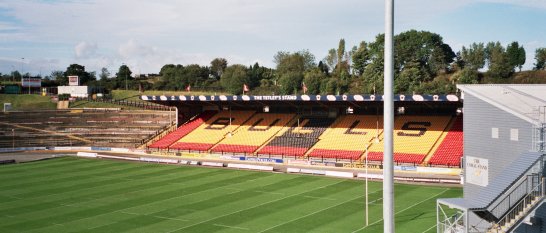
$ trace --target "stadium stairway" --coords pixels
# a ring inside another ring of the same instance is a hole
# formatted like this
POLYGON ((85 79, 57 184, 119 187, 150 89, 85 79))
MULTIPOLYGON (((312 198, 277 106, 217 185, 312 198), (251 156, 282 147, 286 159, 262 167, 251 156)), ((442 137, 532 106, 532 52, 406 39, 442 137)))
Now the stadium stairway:
POLYGON ((179 140, 194 130, 217 113, 214 111, 205 111, 200 114, 181 126, 177 129, 159 140, 153 143, 149 147, 151 148, 166 149, 175 142, 179 140))
POLYGON ((302 117, 289 128, 280 132, 265 146, 257 152, 259 154, 292 156, 299 157, 303 156, 319 139, 320 135, 336 120, 331 118, 324 118, 302 117))
POLYGON ((256 114, 244 124, 240 126, 234 134, 225 138, 210 150, 210 151, 224 153, 222 152, 243 153, 252 153, 264 144, 276 134, 294 118, 295 114, 285 114, 263 113, 256 114))

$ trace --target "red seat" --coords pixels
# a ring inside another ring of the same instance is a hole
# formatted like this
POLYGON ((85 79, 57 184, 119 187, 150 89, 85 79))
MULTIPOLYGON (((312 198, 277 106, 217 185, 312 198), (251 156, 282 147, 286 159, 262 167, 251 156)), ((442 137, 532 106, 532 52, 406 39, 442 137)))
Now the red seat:
POLYGON ((205 111, 195 118, 189 122, 181 126, 176 130, 168 134, 159 140, 151 144, 149 147, 152 148, 166 149, 172 144, 188 134, 194 130, 202 124, 207 120, 211 118, 215 113, 214 111, 205 111))

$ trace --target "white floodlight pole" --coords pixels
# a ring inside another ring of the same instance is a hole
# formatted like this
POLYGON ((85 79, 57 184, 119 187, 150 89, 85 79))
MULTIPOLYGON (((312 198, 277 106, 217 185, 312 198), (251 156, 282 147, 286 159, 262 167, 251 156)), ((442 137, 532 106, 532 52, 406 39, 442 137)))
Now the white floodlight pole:
POLYGON ((394 222, 394 195, 393 148, 394 111, 393 81, 394 77, 394 42, 393 38, 394 30, 394 0, 385 0, 385 34, 384 57, 384 140, 383 173, 384 178, 383 185, 383 209, 384 231, 386 233, 395 233, 394 222))
POLYGON ((369 208, 368 193, 369 195, 368 188, 368 150, 368 144, 366 144, 366 151, 365 156, 366 154, 365 163, 365 186, 366 192, 365 199, 366 225, 367 227, 369 224, 369 208))

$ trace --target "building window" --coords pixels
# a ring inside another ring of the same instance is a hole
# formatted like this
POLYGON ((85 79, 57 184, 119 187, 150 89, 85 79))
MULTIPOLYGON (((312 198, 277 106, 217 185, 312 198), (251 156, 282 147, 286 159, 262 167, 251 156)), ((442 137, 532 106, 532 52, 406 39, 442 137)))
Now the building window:
POLYGON ((517 129, 511 129, 510 132, 510 140, 513 141, 518 141, 519 139, 519 130, 517 129))
POLYGON ((499 129, 497 128, 492 128, 491 133, 491 137, 495 139, 498 139, 499 137, 499 129))

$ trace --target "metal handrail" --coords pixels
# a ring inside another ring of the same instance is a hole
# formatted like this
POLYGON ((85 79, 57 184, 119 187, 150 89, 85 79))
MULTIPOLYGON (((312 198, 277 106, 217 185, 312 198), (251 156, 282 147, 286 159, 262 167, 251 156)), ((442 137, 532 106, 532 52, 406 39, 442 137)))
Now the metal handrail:
POLYGON ((523 198, 502 218, 490 228, 489 227, 488 232, 494 233, 507 232, 511 228, 537 203, 544 198, 544 190, 543 185, 544 183, 542 179, 537 185, 523 198))
POLYGON ((531 192, 528 187, 529 178, 530 176, 532 180, 532 175, 528 175, 510 187, 514 187, 510 193, 504 198, 494 207, 489 211, 496 216, 501 216, 508 212, 511 208, 519 203, 519 200, 525 196, 530 192, 531 192), (515 201, 517 203, 512 203, 515 201))

